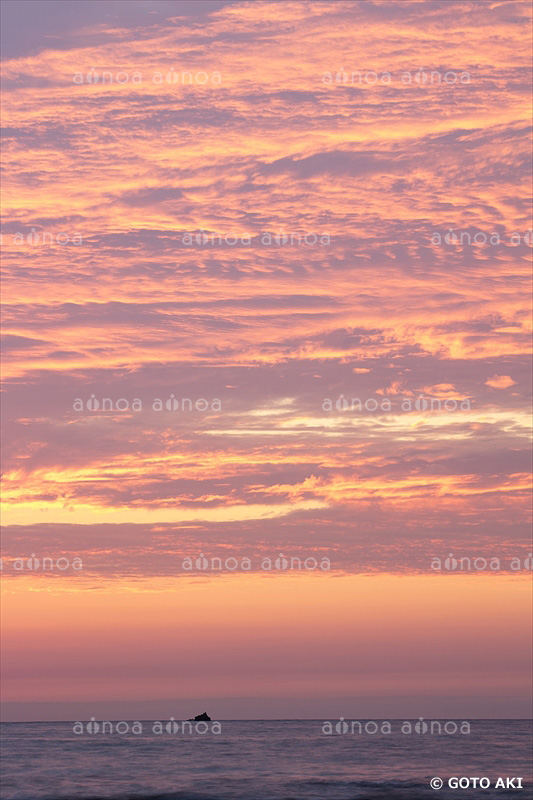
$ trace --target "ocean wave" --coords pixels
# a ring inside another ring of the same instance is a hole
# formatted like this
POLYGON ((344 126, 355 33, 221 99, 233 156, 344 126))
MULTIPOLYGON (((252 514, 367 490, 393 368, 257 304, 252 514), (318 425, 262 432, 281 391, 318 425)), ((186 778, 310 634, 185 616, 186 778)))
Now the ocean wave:
MULTIPOLYGON (((438 793, 425 783, 405 781, 382 781, 376 782, 366 781, 350 782, 313 779, 306 781, 298 781, 285 786, 280 785, 262 789, 247 790, 217 793, 197 791, 187 789, 167 792, 152 792, 108 794, 57 794, 38 797, 34 795, 17 796, 17 800, 431 800, 450 800, 457 797, 457 791, 444 786, 438 793)), ((515 795, 512 789, 496 789, 492 787, 483 791, 483 800, 506 800, 515 795)), ((479 800, 479 789, 461 790, 461 800, 479 800)), ((533 784, 524 785, 520 797, 524 800, 533 800, 533 784)))

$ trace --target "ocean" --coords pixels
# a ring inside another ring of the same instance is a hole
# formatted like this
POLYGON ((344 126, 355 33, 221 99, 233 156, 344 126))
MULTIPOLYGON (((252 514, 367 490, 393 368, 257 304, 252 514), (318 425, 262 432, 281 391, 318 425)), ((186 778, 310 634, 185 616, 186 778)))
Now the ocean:
POLYGON ((2 769, 1 796, 4 800, 389 800, 417 800, 443 798, 532 798, 531 765, 532 723, 522 720, 469 720, 470 733, 447 733, 413 726, 411 733, 402 732, 403 720, 390 720, 391 734, 362 723, 362 733, 348 721, 331 720, 331 734, 324 732, 324 720, 220 721, 220 733, 211 723, 184 731, 179 723, 167 733, 168 718, 154 731, 154 722, 141 721, 142 733, 133 732, 133 722, 122 723, 118 733, 114 722, 103 734, 101 721, 88 729, 85 720, 82 733, 74 734, 72 722, 3 723, 1 746, 2 769), (473 787, 473 778, 489 780, 490 788, 473 787), (443 788, 431 788, 431 780, 442 779, 443 788), (514 787, 505 788, 506 778, 514 778, 514 787), (452 788, 460 778, 464 788, 452 788))

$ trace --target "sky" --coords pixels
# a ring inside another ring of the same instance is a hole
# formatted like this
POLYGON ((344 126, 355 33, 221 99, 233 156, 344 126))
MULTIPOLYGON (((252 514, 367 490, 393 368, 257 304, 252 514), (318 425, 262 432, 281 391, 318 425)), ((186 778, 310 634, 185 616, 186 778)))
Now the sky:
POLYGON ((525 717, 529 714, 531 661, 530 339, 531 209, 531 4, 506 0, 341 0, 318 2, 4 0, 2 7, 3 524, 2 546, 3 702, 5 720, 186 717, 207 709, 213 718, 525 717))

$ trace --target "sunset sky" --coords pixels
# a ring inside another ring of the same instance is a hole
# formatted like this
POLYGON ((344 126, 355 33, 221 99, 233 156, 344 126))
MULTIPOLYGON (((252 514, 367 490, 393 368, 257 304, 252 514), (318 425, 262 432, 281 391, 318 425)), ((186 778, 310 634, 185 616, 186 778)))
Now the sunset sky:
POLYGON ((6 720, 181 717, 207 710, 214 717, 527 717, 531 661, 530 339, 531 209, 531 5, 511 0, 341 0, 318 2, 4 0, 2 7, 3 100, 2 258, 3 274, 3 701, 6 720), (501 569, 446 569, 450 557, 498 559, 501 569), (284 558, 328 560, 330 568, 279 570, 273 562, 284 558), (237 569, 196 569, 200 556, 237 559, 237 569), (66 569, 27 568, 31 555, 69 561, 66 569))

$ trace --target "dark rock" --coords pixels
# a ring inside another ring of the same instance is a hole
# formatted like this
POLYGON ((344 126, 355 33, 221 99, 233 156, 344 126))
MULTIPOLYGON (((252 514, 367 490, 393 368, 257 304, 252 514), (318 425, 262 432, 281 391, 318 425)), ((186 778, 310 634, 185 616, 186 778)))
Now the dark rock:
POLYGON ((193 718, 192 718, 187 721, 207 721, 205 722, 211 721, 211 719, 206 712, 202 712, 204 713, 198 715, 193 718))

